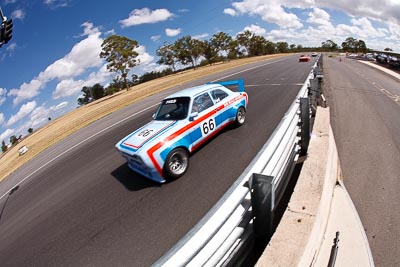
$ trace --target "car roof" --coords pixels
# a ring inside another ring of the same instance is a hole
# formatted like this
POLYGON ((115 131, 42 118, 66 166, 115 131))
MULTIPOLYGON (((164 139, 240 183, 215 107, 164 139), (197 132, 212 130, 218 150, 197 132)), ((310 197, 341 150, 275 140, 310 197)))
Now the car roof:
POLYGON ((224 88, 224 89, 226 88, 218 84, 205 84, 203 85, 197 86, 185 89, 182 90, 168 96, 166 99, 172 98, 183 97, 193 97, 198 94, 204 91, 206 91, 215 88, 224 88))

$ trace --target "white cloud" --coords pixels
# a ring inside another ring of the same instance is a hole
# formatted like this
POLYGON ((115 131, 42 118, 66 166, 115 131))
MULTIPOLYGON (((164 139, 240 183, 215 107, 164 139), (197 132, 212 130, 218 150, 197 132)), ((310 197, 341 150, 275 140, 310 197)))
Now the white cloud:
POLYGON ((165 30, 165 34, 170 37, 172 37, 176 36, 181 33, 181 28, 175 29, 166 28, 165 30))
POLYGON ((16 96, 13 101, 14 105, 16 105, 21 102, 27 99, 31 99, 39 94, 39 90, 42 89, 46 82, 37 79, 37 78, 32 80, 28 83, 24 83, 21 85, 19 89, 11 89, 9 93, 8 92, 8 96, 16 96))
POLYGON ((53 106, 52 106, 48 108, 44 105, 35 108, 29 116, 30 119, 25 125, 21 126, 21 132, 25 129, 33 128, 37 128, 41 125, 47 122, 49 117, 53 117, 59 114, 59 112, 67 107, 68 103, 68 102, 65 101, 53 106))
MULTIPOLYGON (((99 55, 101 51, 101 45, 104 40, 100 37, 101 33, 97 27, 93 27, 93 23, 85 22, 80 26, 84 27, 84 33, 81 35, 87 37, 74 45, 70 52, 62 58, 57 60, 49 66, 36 77, 28 83, 23 83, 19 89, 11 89, 8 96, 15 96, 13 102, 15 106, 25 100, 30 99, 38 95, 41 89, 45 87, 47 83, 55 79, 59 80, 61 83, 65 80, 67 81, 62 84, 65 84, 82 74, 89 69, 95 67, 99 67, 103 62, 99 55)), ((63 94, 57 93, 59 95, 63 94)))
POLYGON ((0 113, 0 125, 4 122, 5 118, 4 120, 4 114, 2 113, 0 113))
POLYGON ((92 86, 97 83, 102 83, 106 81, 112 74, 112 73, 108 71, 106 65, 103 65, 100 69, 95 72, 90 73, 85 80, 79 79, 80 80, 68 79, 63 80, 59 83, 58 83, 52 95, 53 99, 57 99, 70 96, 76 94, 80 92, 84 86, 92 86))
POLYGON ((0 107, 6 100, 7 90, 3 88, 0 88, 0 107))
POLYGON ((303 25, 300 20, 295 14, 291 13, 285 11, 284 7, 279 0, 245 0, 241 2, 234 2, 232 5, 235 11, 239 14, 248 14, 252 16, 260 16, 263 21, 275 24, 282 28, 293 28, 297 29, 303 27, 303 25))
POLYGON ((148 8, 143 8, 141 9, 135 9, 130 13, 128 18, 123 20, 120 20, 121 26, 122 28, 143 24, 148 24, 160 22, 165 21, 174 16, 175 15, 166 9, 161 9, 151 10, 148 8))
POLYGON ((16 43, 12 43, 8 45, 6 49, 8 52, 13 52, 17 47, 16 43))
POLYGON ((31 114, 30 115, 30 119, 27 123, 20 127, 23 129, 27 129, 31 128, 35 129, 38 126, 47 122, 49 117, 50 117, 50 109, 48 109, 44 106, 40 106, 33 110, 31 114))
POLYGON ((319 25, 326 26, 330 26, 332 25, 330 21, 330 16, 325 10, 318 8, 314 8, 313 11, 308 14, 309 18, 308 17, 307 22, 319 25))
POLYGON ((265 37, 274 41, 282 41, 295 42, 307 46, 316 46, 329 39, 336 41, 340 44, 348 37, 352 36, 357 39, 363 39, 369 47, 377 49, 383 46, 387 46, 398 47, 400 42, 400 4, 399 0, 366 0, 362 1, 356 0, 307 0, 303 1, 293 0, 243 0, 241 1, 233 2, 231 8, 224 10, 224 14, 235 15, 248 15, 252 17, 259 17, 264 21, 269 23, 276 24, 279 28, 265 34, 265 37), (342 11, 351 18, 350 23, 335 25, 326 9, 342 11), (308 15, 307 19, 303 21, 297 15, 301 12, 308 15), (308 28, 304 28, 304 22, 311 24, 308 28), (373 25, 379 23, 379 27, 373 25))
POLYGON ((141 71, 142 73, 151 72, 153 71, 160 72, 164 70, 170 66, 162 65, 160 65, 153 62, 152 62, 146 65, 141 67, 141 71))
POLYGON ((99 27, 94 27, 93 23, 89 22, 85 22, 80 26, 84 27, 84 32, 79 36, 86 36, 95 35, 99 33, 100 31, 99 27))
POLYGON ((101 49, 101 45, 103 41, 100 37, 101 33, 97 30, 94 30, 91 26, 84 23, 82 26, 86 26, 84 32, 87 32, 89 34, 87 38, 83 40, 76 44, 68 54, 47 67, 45 71, 39 74, 39 79, 44 81, 48 81, 54 79, 66 79, 77 76, 81 74, 87 69, 93 67, 97 67, 102 64, 102 60, 99 56, 101 49))
POLYGON ((397 44, 399 42, 400 38, 400 24, 390 23, 388 23, 388 25, 390 33, 391 34, 393 39, 397 40, 397 44))
POLYGON ((280 41, 285 41, 289 43, 301 44, 304 46, 319 46, 324 41, 330 39, 340 45, 347 37, 351 36, 365 41, 368 47, 376 49, 382 49, 385 47, 400 47, 400 2, 397 0, 383 0, 381 1, 369 0, 360 1, 356 0, 339 0, 335 1, 325 0, 308 0, 304 1, 290 0, 241 0, 243 1, 232 2, 232 8, 223 11, 226 14, 233 15, 247 15, 251 17, 260 17, 263 21, 277 25, 279 28, 266 33, 260 29, 255 28, 251 25, 245 28, 256 32, 260 30, 257 34, 262 35, 268 39, 275 42, 280 41), (342 11, 350 17, 350 22, 334 25, 328 9, 342 11), (300 14, 300 13, 308 15, 304 21, 295 14, 300 14), (304 22, 310 24, 305 28, 304 22))
POLYGON ((374 28, 370 21, 366 18, 361 18, 357 19, 353 18, 352 20, 351 18, 351 25, 343 24, 341 24, 337 25, 336 30, 336 34, 340 36, 352 36, 358 39, 368 39, 372 40, 374 38, 384 38, 386 35, 386 31, 382 29, 378 30, 374 28))
POLYGON ((139 47, 134 50, 139 54, 138 56, 139 62, 140 60, 140 65, 147 65, 153 61, 154 59, 155 58, 146 52, 146 48, 143 46, 139 45, 139 47))
POLYGON ((6 126, 8 127, 12 125, 18 121, 22 119, 32 112, 35 108, 37 104, 36 105, 36 101, 32 101, 22 105, 19 111, 14 115, 7 121, 6 126))
MULTIPOLYGON (((61 80, 57 85, 52 95, 53 99, 58 99, 76 94, 80 92, 84 86, 92 86, 97 83, 103 84, 109 77, 113 75, 107 68, 106 64, 105 64, 96 71, 89 74, 84 80, 82 79, 76 80, 72 78, 66 79, 61 80)), ((147 65, 154 61, 154 57, 147 53, 145 46, 140 46, 134 50, 139 54, 137 58, 140 62, 140 65, 147 65)))
POLYGON ((186 13, 190 11, 189 9, 179 9, 178 12, 181 13, 186 13))
POLYGON ((68 6, 68 3, 72 0, 45 0, 42 2, 52 8, 64 7, 68 6))
POLYGON ((199 40, 209 37, 209 34, 208 33, 205 33, 201 34, 192 36, 193 39, 198 39, 199 40))
POLYGON ((156 36, 152 36, 150 37, 153 42, 157 42, 159 39, 160 41, 161 35, 154 35, 156 36))
POLYGON ((400 5, 398 0, 382 0, 378 1, 374 0, 366 0, 360 1, 354 0, 350 1, 346 0, 337 0, 333 1, 329 0, 318 0, 316 4, 321 7, 326 7, 334 9, 343 11, 352 16, 366 17, 379 20, 380 21, 397 22, 395 23, 400 24, 400 5))
POLYGON ((77 93, 80 92, 83 86, 88 85, 84 80, 65 79, 63 80, 57 84, 55 91, 53 93, 53 99, 58 99, 60 98, 69 96, 77 93))
POLYGON ((62 102, 58 104, 48 107, 46 107, 43 103, 43 105, 35 108, 29 115, 29 119, 27 120, 17 128, 17 129, 13 131, 18 134, 26 134, 27 130, 27 129, 31 128, 35 129, 39 128, 45 124, 48 123, 48 117, 53 118, 57 117, 64 112, 66 107, 68 106, 68 102, 62 102))
POLYGON ((235 12, 237 11, 231 8, 227 8, 225 9, 224 9, 223 13, 226 14, 233 16, 237 16, 239 15, 238 12, 235 12))
POLYGON ((257 25, 252 24, 252 25, 245 27, 242 32, 247 31, 247 30, 255 34, 260 36, 264 36, 266 34, 266 30, 263 28, 257 25))
POLYGON ((64 108, 69 104, 67 103, 69 102, 65 101, 63 102, 62 102, 58 104, 55 106, 50 107, 50 111, 51 110, 55 111, 60 110, 64 108))
POLYGON ((18 19, 22 20, 24 19, 26 14, 25 13, 22 9, 18 9, 14 11, 13 11, 11 15, 14 19, 18 19))
POLYGON ((6 129, 0 136, 0 142, 5 141, 3 142, 8 143, 9 141, 9 137, 13 135, 15 131, 13 130, 15 129, 6 129))

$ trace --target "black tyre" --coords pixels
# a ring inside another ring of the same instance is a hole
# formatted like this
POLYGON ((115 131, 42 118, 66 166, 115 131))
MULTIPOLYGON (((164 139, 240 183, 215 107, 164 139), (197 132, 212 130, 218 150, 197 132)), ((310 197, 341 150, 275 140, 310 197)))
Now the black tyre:
POLYGON ((185 174, 189 166, 189 155, 187 150, 183 148, 176 148, 169 153, 166 160, 164 164, 164 175, 165 175, 167 179, 175 179, 180 177, 185 174))
POLYGON ((244 124, 246 117, 246 111, 244 107, 240 107, 237 111, 235 121, 235 125, 238 127, 244 124))

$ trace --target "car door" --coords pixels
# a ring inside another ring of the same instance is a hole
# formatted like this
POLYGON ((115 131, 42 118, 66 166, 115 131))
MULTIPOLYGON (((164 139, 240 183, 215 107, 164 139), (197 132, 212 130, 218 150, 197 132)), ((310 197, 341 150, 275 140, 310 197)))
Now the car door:
POLYGON ((219 88, 217 88, 210 91, 210 96, 211 94, 213 101, 214 99, 216 113, 215 116, 215 120, 217 128, 222 127, 231 120, 231 114, 228 112, 226 112, 229 107, 227 103, 231 98, 229 93, 219 88))
POLYGON ((198 95, 194 97, 192 107, 191 114, 191 118, 195 123, 194 129, 191 134, 192 144, 193 147, 192 150, 196 149, 199 145, 210 137, 217 129, 216 121, 215 120, 214 103, 209 93, 207 92, 203 92, 198 95))

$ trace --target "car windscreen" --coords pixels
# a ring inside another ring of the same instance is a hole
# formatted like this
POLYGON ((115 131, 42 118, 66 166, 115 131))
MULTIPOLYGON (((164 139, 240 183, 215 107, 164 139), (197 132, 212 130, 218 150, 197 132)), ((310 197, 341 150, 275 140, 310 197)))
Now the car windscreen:
POLYGON ((154 119, 157 120, 181 120, 186 118, 188 114, 188 110, 190 101, 190 97, 178 97, 176 98, 164 99, 161 103, 155 115, 154 119))

